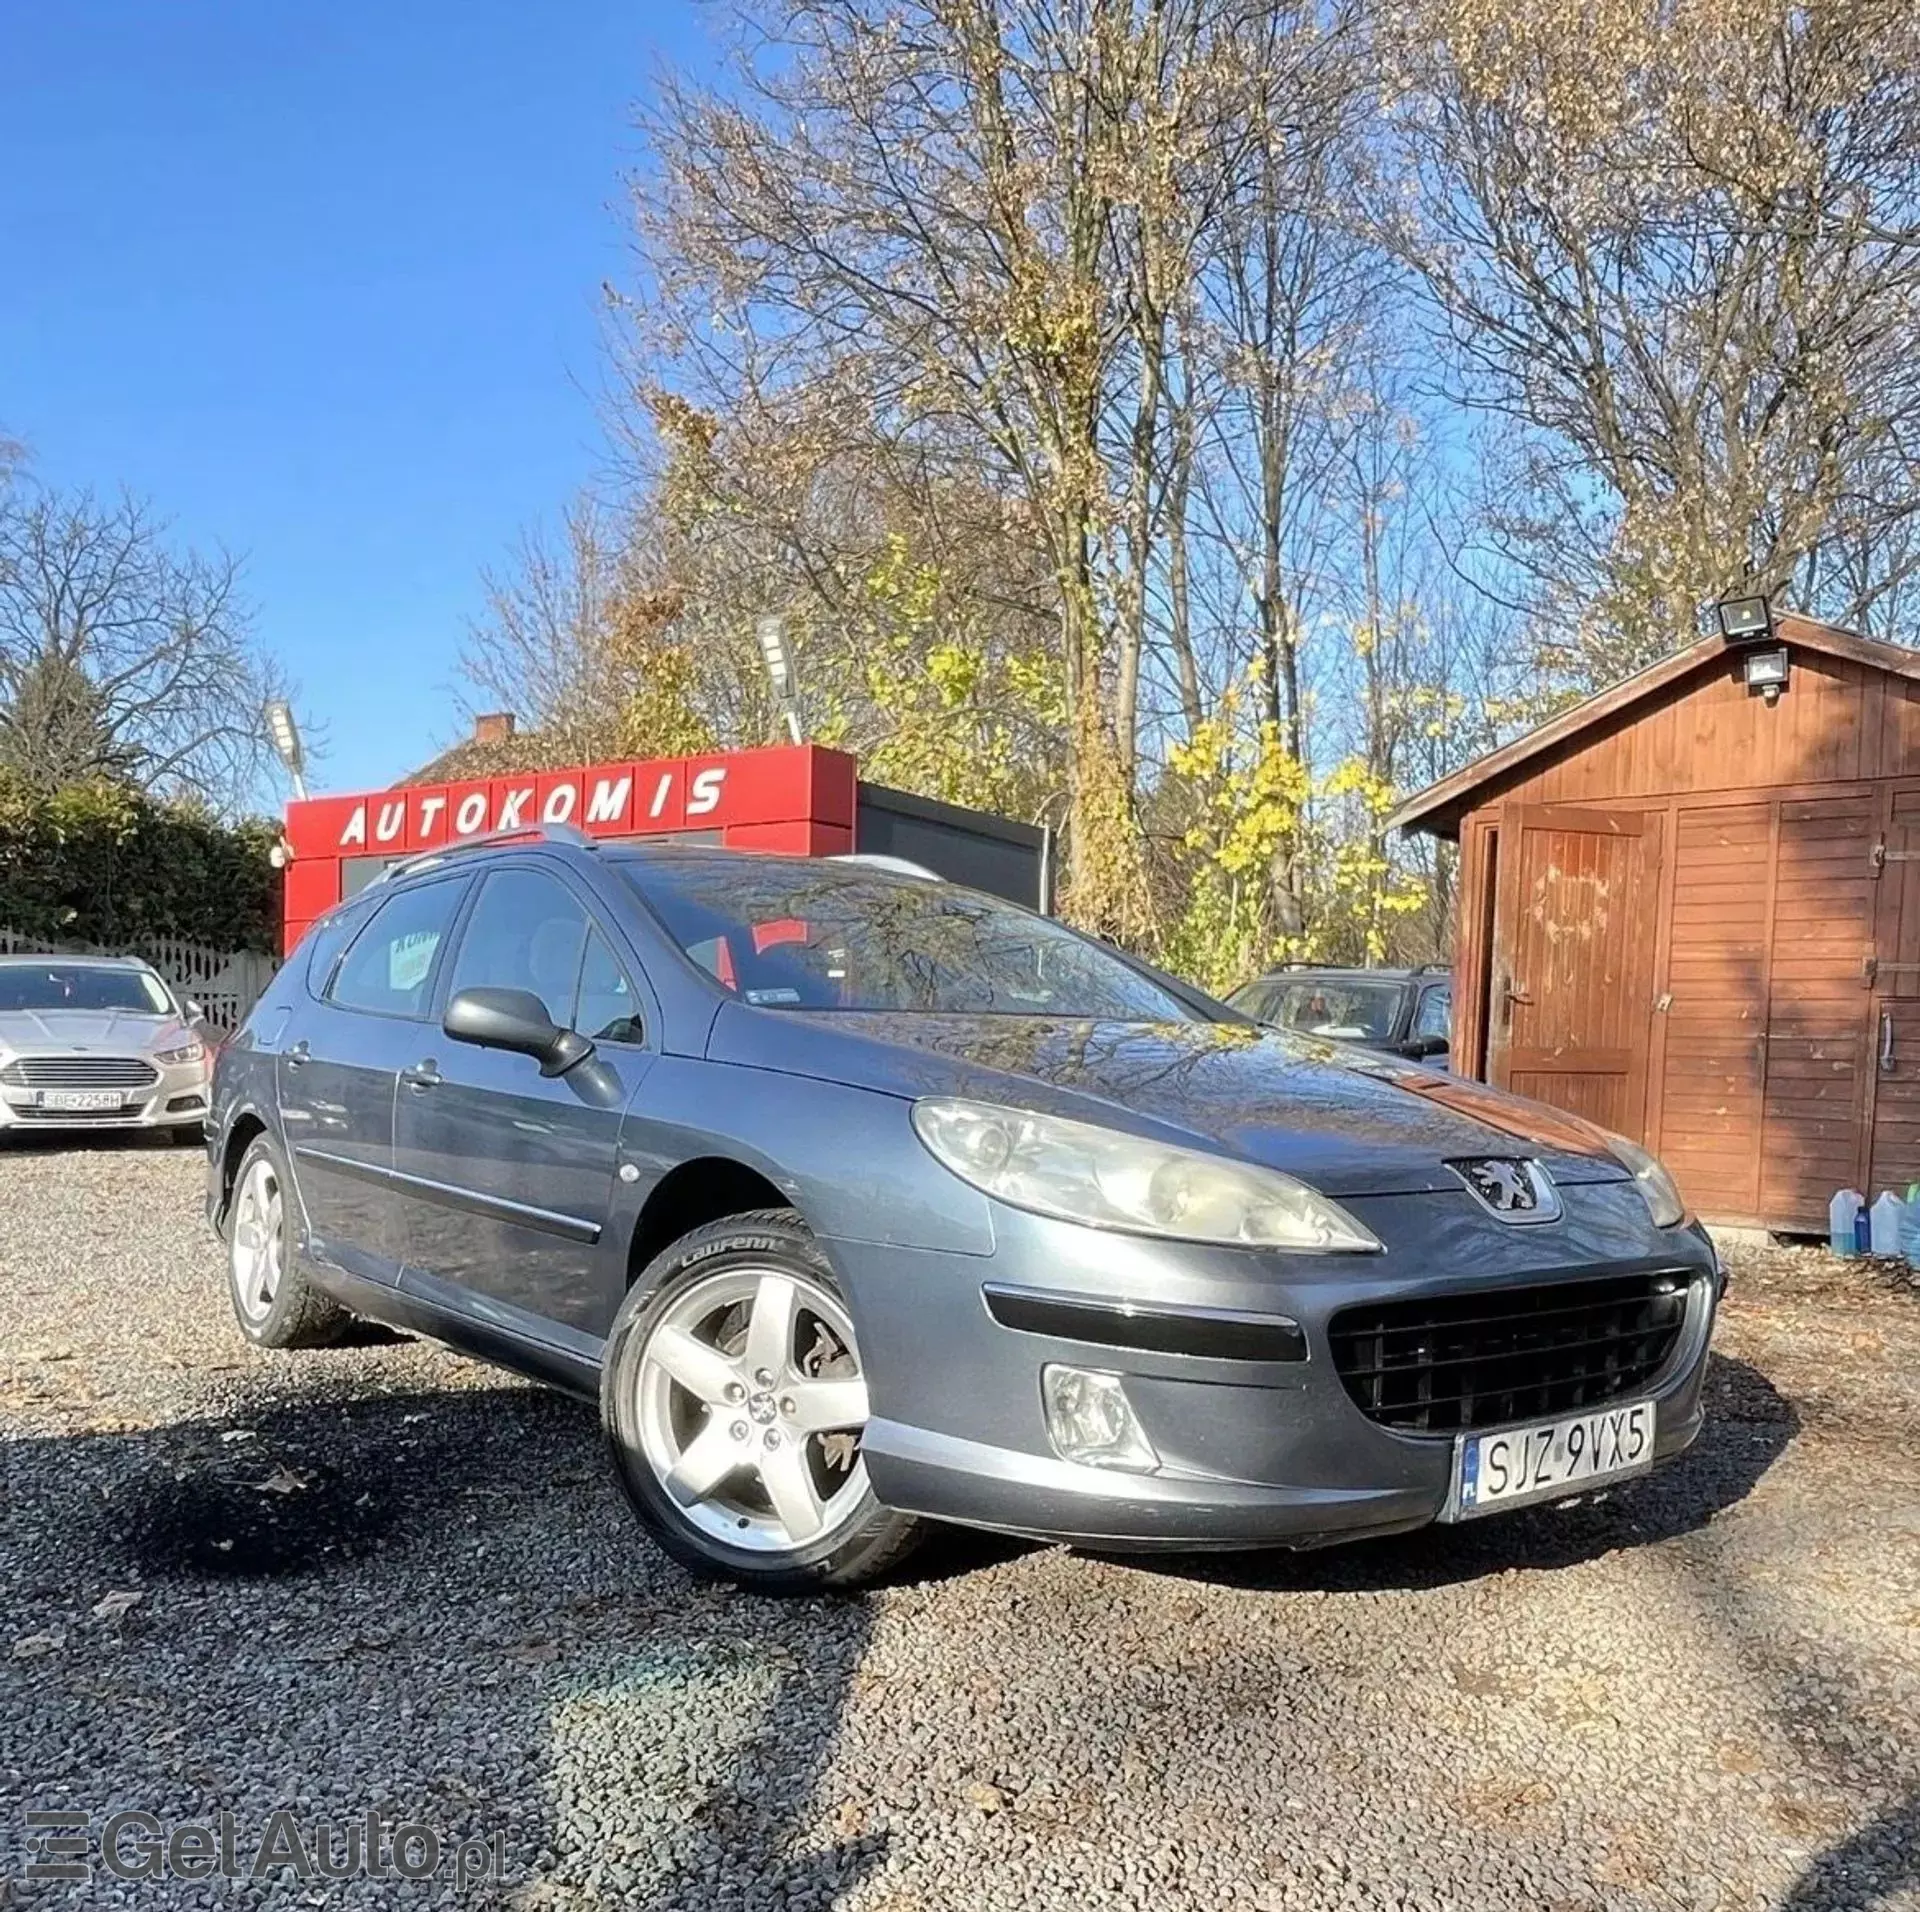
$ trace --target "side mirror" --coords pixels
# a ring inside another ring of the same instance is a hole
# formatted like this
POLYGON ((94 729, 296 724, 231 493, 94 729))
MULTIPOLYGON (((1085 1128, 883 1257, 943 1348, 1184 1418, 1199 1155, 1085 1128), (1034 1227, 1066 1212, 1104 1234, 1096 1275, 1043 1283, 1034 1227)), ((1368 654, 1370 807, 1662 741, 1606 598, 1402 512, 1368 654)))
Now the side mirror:
POLYGON ((198 1000, 190 997, 185 999, 184 1006, 188 1016, 194 1019, 203 1019, 206 1015, 205 1006, 198 1000))
POLYGON ((541 998, 531 992, 512 988, 475 987, 457 991, 448 1004, 442 1024, 445 1035, 456 1041, 528 1055, 539 1063, 542 1076, 561 1076, 594 1053, 594 1045, 588 1039, 553 1022, 541 998))
POLYGON ((1448 1038, 1443 1036, 1429 1036, 1412 1039, 1404 1045, 1404 1052, 1409 1058, 1423 1060, 1434 1056, 1447 1054, 1450 1046, 1448 1038))

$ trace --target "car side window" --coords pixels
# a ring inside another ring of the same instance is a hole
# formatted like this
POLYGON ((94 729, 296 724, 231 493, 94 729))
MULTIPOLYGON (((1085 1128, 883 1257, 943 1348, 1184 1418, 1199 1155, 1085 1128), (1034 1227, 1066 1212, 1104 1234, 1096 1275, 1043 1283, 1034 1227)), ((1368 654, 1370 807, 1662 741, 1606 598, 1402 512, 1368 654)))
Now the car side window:
POLYGON ((364 912, 340 909, 322 918, 308 930, 298 946, 295 959, 304 958, 303 972, 308 993, 317 998, 323 997, 341 952, 364 919, 364 912))
POLYGON ((396 893, 373 913, 346 952, 327 989, 327 999, 340 1007, 415 1018, 425 1014, 436 960, 465 886, 463 880, 430 884, 396 893))
POLYGON ((1451 985, 1443 984, 1427 988, 1421 996, 1411 1034, 1416 1039, 1449 1039, 1451 1019, 1451 985))
POLYGON ((555 1022, 571 1028, 590 924, 585 909, 565 886, 542 871, 513 867, 488 873, 453 956, 449 994, 471 987, 513 988, 535 994, 555 1022))
POLYGON ((595 1040, 636 1043, 642 1040, 643 1025, 635 992, 625 969, 598 928, 590 926, 580 974, 577 1008, 571 1026, 579 1033, 595 1040))

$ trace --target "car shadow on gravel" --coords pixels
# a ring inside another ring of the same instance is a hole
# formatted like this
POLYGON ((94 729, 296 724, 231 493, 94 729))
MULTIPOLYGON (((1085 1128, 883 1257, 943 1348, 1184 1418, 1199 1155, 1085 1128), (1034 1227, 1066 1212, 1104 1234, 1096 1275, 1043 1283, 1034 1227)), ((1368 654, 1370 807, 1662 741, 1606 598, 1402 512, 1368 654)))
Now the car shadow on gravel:
MULTIPOLYGON (((711 1903, 824 1904, 854 1889, 887 1852, 857 1806, 820 1795, 871 1629, 863 1599, 770 1600, 691 1580, 641 1534, 611 1478, 593 1409, 538 1388, 509 1385, 397 1393, 358 1392, 249 1404, 226 1416, 139 1430, 11 1440, 0 1454, 0 1641, 33 1641, 32 1688, 10 1713, 8 1767, 0 1776, 0 1820, 49 1801, 192 1817, 230 1805, 245 1825, 298 1798, 302 1817, 363 1814, 371 1804, 439 1828, 445 1840, 503 1836, 510 1905, 607 1903, 656 1911, 711 1903), (103 1618, 97 1605, 109 1589, 139 1594, 130 1611, 103 1618)), ((395 1906, 429 1902, 396 1887, 395 1906)))
POLYGON ((1512 1569, 1561 1570, 1624 1548, 1652 1545, 1698 1529, 1746 1497, 1800 1432, 1797 1410, 1761 1372, 1746 1361, 1712 1354, 1704 1386, 1706 1425, 1692 1448, 1647 1475, 1608 1490, 1488 1519, 1320 1549, 1132 1556, 1129 1565, 1246 1590, 1368 1592, 1430 1589, 1512 1569))
POLYGON ((0 1154, 47 1157, 72 1154, 108 1154, 145 1150, 176 1151, 183 1155, 204 1152, 204 1139, 196 1137, 190 1142, 175 1139, 170 1128, 123 1128, 98 1131, 12 1128, 0 1135, 0 1154))
POLYGON ((1809 1864, 1780 1903, 1778 1912, 1869 1912, 1869 1908, 1896 1903, 1896 1896, 1920 1891, 1920 1795, 1913 1796, 1829 1848, 1809 1864))

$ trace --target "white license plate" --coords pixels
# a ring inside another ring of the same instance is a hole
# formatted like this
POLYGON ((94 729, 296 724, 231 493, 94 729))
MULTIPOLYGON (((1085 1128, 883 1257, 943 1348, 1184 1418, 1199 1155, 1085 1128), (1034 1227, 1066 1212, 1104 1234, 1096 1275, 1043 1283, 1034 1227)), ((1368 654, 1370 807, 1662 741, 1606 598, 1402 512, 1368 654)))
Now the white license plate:
POLYGON ((1455 1445, 1454 1488, 1449 1504, 1449 1517, 1456 1520, 1578 1492, 1647 1471, 1652 1466, 1656 1424, 1655 1404, 1641 1401, 1598 1409, 1561 1420, 1459 1438, 1455 1445))
POLYGON ((74 1090, 56 1091, 41 1091, 38 1104, 41 1108, 64 1111, 86 1111, 117 1110, 123 1106, 125 1093, 115 1090, 74 1090))

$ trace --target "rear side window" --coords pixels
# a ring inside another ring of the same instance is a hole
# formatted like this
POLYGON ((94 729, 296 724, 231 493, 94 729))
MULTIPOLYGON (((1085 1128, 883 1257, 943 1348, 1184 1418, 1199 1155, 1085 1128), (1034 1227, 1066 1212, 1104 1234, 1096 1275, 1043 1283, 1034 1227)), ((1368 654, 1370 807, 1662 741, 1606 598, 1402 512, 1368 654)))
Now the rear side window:
POLYGON ((427 1009, 435 963, 465 886, 463 881, 443 881, 396 893, 376 910, 345 955, 327 992, 328 1000, 341 1007, 398 1016, 423 1017, 427 1009))
POLYGON ((1451 1015, 1451 985, 1441 985, 1429 988, 1422 994, 1411 1034, 1414 1039, 1449 1039, 1451 1015))
POLYGON ((364 918, 364 912, 342 909, 322 918, 309 929, 299 945, 299 954, 304 957, 303 972, 310 995, 322 996, 340 952, 364 918))

